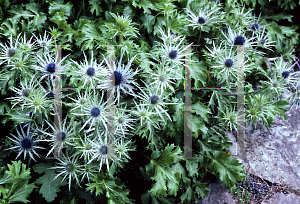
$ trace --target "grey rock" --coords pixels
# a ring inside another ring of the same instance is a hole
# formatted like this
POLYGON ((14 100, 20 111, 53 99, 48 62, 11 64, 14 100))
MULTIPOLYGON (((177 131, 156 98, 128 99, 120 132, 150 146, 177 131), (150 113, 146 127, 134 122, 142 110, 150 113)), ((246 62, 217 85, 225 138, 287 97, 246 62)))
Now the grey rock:
POLYGON ((271 198, 267 200, 262 202, 262 204, 295 204, 300 203, 300 196, 298 196, 294 194, 287 194, 281 193, 277 193, 275 194, 271 197, 271 198))
POLYGON ((223 204, 226 202, 232 204, 236 203, 235 202, 235 201, 231 195, 228 191, 228 189, 225 185, 224 187, 222 183, 219 179, 216 183, 212 183, 208 186, 210 186, 210 190, 208 195, 206 198, 202 199, 198 202, 195 204, 223 204))
MULTIPOLYGON (((253 122, 248 126, 246 126, 245 137, 245 151, 247 160, 245 161, 239 158, 239 153, 237 153, 237 159, 244 164, 245 167, 249 167, 249 172, 262 178, 274 183, 280 183, 282 182, 294 188, 300 188, 300 115, 300 108, 294 106, 285 113, 289 117, 285 120, 278 116, 274 121, 276 123, 270 127, 270 133, 265 127, 262 131, 262 122, 258 123, 255 130, 253 122)), ((232 148, 230 150, 233 155, 241 149, 236 143, 236 138, 231 133, 227 133, 233 144, 232 148)))

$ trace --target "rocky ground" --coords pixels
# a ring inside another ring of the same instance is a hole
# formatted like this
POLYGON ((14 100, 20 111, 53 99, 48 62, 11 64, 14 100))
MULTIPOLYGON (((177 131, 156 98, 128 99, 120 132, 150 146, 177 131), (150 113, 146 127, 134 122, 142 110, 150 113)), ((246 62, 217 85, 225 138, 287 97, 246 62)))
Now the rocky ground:
MULTIPOLYGON (((241 203, 286 204, 293 204, 300 203, 300 175, 300 107, 294 106, 286 111, 287 120, 284 120, 279 116, 268 132, 266 128, 262 130, 262 123, 258 123, 255 130, 253 123, 246 127, 245 135, 246 161, 240 159, 238 155, 236 156, 238 160, 244 164, 245 168, 249 173, 245 182, 241 183, 236 192, 231 194, 229 193, 227 188, 222 186, 221 181, 215 181, 210 184, 211 188, 210 194, 206 198, 201 200, 197 204, 241 203)), ((233 144, 230 151, 233 155, 236 151, 236 138, 234 134, 227 133, 233 144)))

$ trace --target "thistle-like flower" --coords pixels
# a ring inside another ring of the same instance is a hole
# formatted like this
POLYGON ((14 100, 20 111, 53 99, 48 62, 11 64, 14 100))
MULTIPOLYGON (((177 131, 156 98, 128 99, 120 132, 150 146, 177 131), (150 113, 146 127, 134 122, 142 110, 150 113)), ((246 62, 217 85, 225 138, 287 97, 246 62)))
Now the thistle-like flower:
POLYGON ((29 68, 31 64, 30 54, 26 53, 28 52, 23 52, 20 56, 11 58, 7 67, 11 67, 11 71, 12 70, 16 69, 23 73, 25 73, 29 71, 29 68))
POLYGON ((138 86, 138 85, 133 79, 133 77, 137 74, 139 70, 137 70, 134 72, 132 72, 131 67, 131 65, 136 56, 135 56, 128 62, 126 66, 123 64, 121 64, 122 58, 124 53, 122 53, 122 54, 119 61, 117 67, 114 60, 111 67, 111 65, 105 57, 105 60, 107 65, 109 69, 109 71, 106 84, 100 84, 99 88, 105 88, 103 89, 113 90, 116 94, 116 100, 118 104, 119 105, 121 93, 122 91, 124 94, 128 94, 134 96, 135 96, 135 94, 133 90, 134 88, 131 84, 138 86))
POLYGON ((293 67, 295 66, 297 62, 296 62, 292 65, 291 65, 283 60, 283 57, 279 57, 281 58, 276 59, 274 63, 275 63, 275 67, 274 69, 276 77, 279 78, 283 79, 287 82, 286 83, 290 84, 295 88, 293 89, 297 90, 297 85, 299 82, 299 75, 298 73, 293 71, 293 67))
POLYGON ((45 141, 50 142, 52 143, 52 147, 46 156, 46 157, 50 156, 48 155, 55 150, 59 153, 66 144, 71 145, 72 145, 72 141, 74 141, 74 137, 73 137, 75 133, 74 130, 73 122, 68 122, 68 126, 66 125, 67 121, 67 118, 65 118, 62 122, 59 115, 58 117, 58 127, 53 127, 53 126, 50 122, 46 121, 49 126, 52 130, 51 133, 45 131, 41 129, 38 131, 51 138, 47 140, 42 140, 45 141))
POLYGON ((277 41, 270 41, 269 32, 265 32, 265 26, 264 28, 260 30, 262 31, 256 32, 255 33, 256 42, 258 43, 258 46, 269 50, 272 51, 273 51, 270 47, 274 46, 275 48, 275 44, 273 44, 277 41))
POLYGON ((75 102, 73 103, 67 104, 72 107, 75 107, 71 109, 71 112, 76 110, 76 109, 80 108, 80 112, 84 111, 83 110, 83 106, 84 108, 87 104, 90 97, 92 97, 90 91, 90 89, 85 89, 84 94, 80 94, 82 93, 80 91, 83 89, 76 89, 77 93, 77 99, 75 99, 68 97, 69 98, 73 101, 75 102))
POLYGON ((90 62, 88 61, 86 56, 83 52, 85 60, 82 64, 82 62, 79 64, 75 61, 72 60, 76 67, 74 67, 71 71, 72 76, 75 76, 79 78, 83 83, 83 85, 81 86, 85 87, 85 85, 89 86, 92 88, 96 87, 96 86, 104 80, 104 76, 108 75, 107 74, 107 70, 102 66, 103 62, 103 61, 99 64, 98 64, 96 59, 94 59, 93 55, 93 51, 91 57, 90 62))
POLYGON ((106 111, 106 106, 107 102, 103 103, 103 97, 104 95, 102 91, 102 95, 100 100, 99 101, 99 97, 95 90, 93 90, 93 96, 91 96, 88 100, 86 105, 80 107, 82 108, 79 114, 77 109, 75 113, 75 109, 72 109, 71 114, 80 116, 84 116, 86 119, 86 121, 82 127, 81 130, 89 123, 91 123, 89 128, 88 131, 90 131, 94 124, 97 125, 101 125, 105 127, 107 131, 107 129, 106 120, 107 122, 106 111))
POLYGON ((192 55, 192 53, 183 54, 186 50, 190 49, 190 48, 192 44, 191 44, 187 46, 183 46, 181 45, 184 39, 179 36, 176 37, 170 33, 170 30, 168 30, 168 35, 165 35, 165 34, 160 27, 159 30, 162 36, 161 39, 163 40, 163 44, 161 43, 157 43, 155 49, 159 51, 158 52, 162 54, 161 57, 165 58, 166 62, 167 62, 171 64, 173 63, 178 67, 182 65, 189 67, 183 63, 185 62, 183 61, 193 62, 192 60, 188 60, 187 61, 186 56, 192 55))
POLYGON ((96 136, 95 140, 91 141, 90 141, 92 148, 90 151, 91 151, 93 155, 91 159, 87 164, 89 164, 95 160, 96 158, 98 162, 100 160, 99 168, 99 172, 101 171, 103 162, 104 163, 106 163, 108 172, 109 172, 109 163, 108 159, 116 159, 115 152, 112 148, 114 143, 108 143, 108 140, 106 132, 105 135, 104 137, 102 132, 101 134, 99 130, 96 130, 95 132, 96 136))
POLYGON ((62 155, 62 159, 58 158, 56 159, 60 162, 54 167, 49 168, 51 169, 55 169, 61 172, 54 177, 53 181, 54 180, 57 179, 60 175, 64 175, 64 176, 61 182, 63 182, 68 176, 69 189, 70 191, 71 187, 71 183, 74 178, 79 186, 80 186, 80 183, 78 177, 82 174, 82 170, 83 166, 79 164, 78 159, 77 157, 73 157, 71 160, 70 158, 65 156, 66 155, 62 155))
POLYGON ((136 109, 135 109, 131 111, 133 115, 135 115, 140 121, 140 126, 143 126, 143 122, 150 125, 151 126, 153 126, 158 129, 159 127, 159 126, 156 120, 152 120, 151 118, 152 118, 157 114, 151 110, 151 107, 147 106, 143 106, 137 105, 137 104, 134 100, 135 106, 136 109))
POLYGON ((244 12, 245 6, 242 7, 237 5, 233 5, 235 6, 232 6, 231 14, 232 13, 235 15, 236 19, 239 23, 238 26, 243 25, 249 26, 251 25, 251 21, 253 18, 252 13, 253 9, 248 9, 247 12, 245 10, 244 12))
POLYGON ((140 106, 148 106, 155 110, 157 114, 161 117, 161 118, 165 123, 165 120, 162 114, 163 112, 172 122, 172 120, 168 113, 166 109, 164 109, 166 105, 173 104, 177 104, 175 103, 166 103, 165 100, 166 100, 168 96, 166 95, 158 94, 156 89, 156 92, 152 92, 150 88, 149 88, 145 91, 141 89, 141 95, 140 93, 137 97, 142 100, 141 101, 140 106), (147 92, 149 93, 146 93, 147 92))
POLYGON ((24 107, 30 110, 30 111, 33 110, 33 114, 37 113, 36 112, 40 113, 44 113, 47 118, 51 110, 54 110, 54 104, 52 100, 46 97, 47 96, 41 88, 37 88, 35 89, 34 90, 32 89, 30 90, 31 94, 26 99, 26 103, 24 103, 24 107))
POLYGON ((214 48, 210 49, 206 46, 205 46, 210 53, 207 53, 206 51, 207 56, 211 58, 218 58, 223 52, 222 43, 223 45, 224 41, 221 42, 219 46, 216 47, 214 42, 216 41, 213 41, 213 47, 214 48))
POLYGON ((153 70, 148 74, 153 75, 149 78, 152 78, 154 81, 148 86, 154 85, 152 84, 156 85, 157 89, 160 89, 161 93, 160 94, 162 95, 165 89, 166 90, 168 88, 172 91, 174 91, 174 89, 171 84, 175 84, 174 80, 181 79, 184 77, 175 70, 170 68, 167 69, 165 66, 164 62, 163 62, 159 64, 159 65, 154 64, 154 67, 157 67, 157 69, 155 69, 154 73, 153 70), (160 66, 158 67, 157 66, 160 66))
POLYGON ((93 155, 91 151, 92 147, 91 141, 95 139, 94 137, 94 133, 88 135, 87 133, 84 133, 84 137, 79 137, 79 140, 75 141, 74 145, 75 144, 76 145, 75 147, 77 150, 75 154, 74 152, 74 156, 76 155, 80 155, 79 159, 80 158, 84 158, 85 163, 89 162, 93 155))
MULTIPOLYGON (((60 62, 56 62, 58 61, 57 59, 55 60, 51 57, 49 53, 46 55, 45 53, 43 57, 42 57, 39 55, 37 55, 37 58, 36 58, 39 64, 39 66, 35 65, 36 66, 33 66, 35 70, 41 71, 44 76, 39 80, 41 80, 45 77, 49 75, 53 76, 55 74, 55 70, 56 71, 60 72, 64 67, 68 65, 68 64, 65 65, 60 68, 60 70, 58 70, 58 67, 56 63, 60 64, 61 63, 69 56, 65 56, 60 62), (43 58, 44 56, 44 60, 43 58)), ((55 56, 58 57, 58 55, 55 56)))
POLYGON ((133 129, 132 125, 133 126, 132 122, 135 120, 131 118, 130 117, 129 113, 126 113, 126 108, 124 109, 117 108, 115 112, 115 134, 119 135, 120 132, 124 137, 126 133, 127 134, 128 134, 128 130, 130 129, 134 130, 133 129))
POLYGON ((222 33, 225 38, 225 42, 226 40, 228 44, 233 45, 245 45, 243 46, 248 47, 255 44, 255 42, 253 42, 254 37, 250 38, 248 38, 242 33, 241 28, 238 33, 234 31, 228 26, 227 25, 228 31, 228 35, 224 35, 226 34, 221 30, 222 33))
POLYGON ((224 21, 218 20, 220 19, 220 15, 217 14, 220 8, 218 7, 211 9, 209 5, 204 6, 205 2, 202 7, 198 9, 199 11, 197 16, 190 8, 190 6, 191 5, 187 4, 186 12, 190 19, 187 20, 191 23, 187 25, 193 27, 193 29, 198 28, 202 29, 201 30, 206 26, 212 26, 212 25, 224 21))
POLYGON ((11 136, 14 138, 7 138, 14 142, 14 145, 16 146, 8 148, 7 150, 14 149, 18 149, 18 154, 16 158, 17 159, 23 152, 24 154, 24 161, 26 157, 26 155, 29 155, 31 159, 32 159, 35 161, 33 153, 38 157, 40 156, 36 153, 35 149, 45 149, 45 148, 37 146, 37 144, 35 144, 41 140, 36 140, 32 137, 36 134, 36 132, 32 133, 30 133, 30 125, 28 125, 27 127, 27 131, 26 134, 21 126, 20 125, 21 135, 17 128, 16 127, 17 135, 17 136, 11 134, 11 136))
MULTIPOLYGON (((232 81, 236 82, 237 77, 236 79, 237 67, 236 69, 237 60, 235 55, 232 51, 233 47, 228 48, 227 44, 225 42, 225 46, 222 50, 217 56, 213 56, 213 54, 214 53, 208 54, 213 57, 212 66, 214 73, 220 82, 222 83, 226 81, 228 86, 231 87, 230 82, 232 81)), ((246 65, 245 67, 244 65, 245 71, 249 71, 251 69, 248 69, 249 65, 246 65)), ((245 65, 248 61, 248 59, 245 63, 245 65)))
POLYGON ((50 37, 46 35, 46 31, 45 30, 43 38, 40 34, 39 37, 39 38, 33 34, 36 39, 36 43, 42 48, 44 48, 48 50, 50 50, 47 48, 49 48, 53 45, 53 41, 52 39, 53 37, 48 38, 50 37))
POLYGON ((128 154, 129 151, 136 151, 136 147, 132 144, 135 144, 130 140, 129 140, 125 142, 124 139, 125 138, 120 138, 116 141, 115 142, 115 146, 116 154, 119 154, 119 158, 127 157, 125 158, 130 159, 129 155, 128 154))
POLYGON ((266 17, 262 20, 260 19, 261 15, 261 14, 260 12, 258 19, 257 17, 257 21, 255 18, 249 27, 249 29, 253 32, 259 32, 261 29, 266 27, 268 25, 262 25, 262 23, 266 18, 266 17))
POLYGON ((33 37, 33 36, 27 40, 26 37, 25 32, 23 38, 21 38, 21 42, 19 43, 19 47, 24 51, 26 52, 31 51, 34 49, 35 49, 36 43, 37 42, 31 42, 33 37))
POLYGON ((82 168, 82 175, 81 180, 80 182, 82 182, 86 177, 89 183, 93 177, 94 178, 98 172, 97 172, 96 168, 97 170, 97 165, 92 163, 91 163, 87 165, 84 165, 82 168))
POLYGON ((5 47, 1 42, 0 45, 2 48, 0 52, 1 52, 1 54, 0 59, 4 60, 0 63, 0 65, 6 62, 10 63, 11 59, 15 57, 17 55, 19 42, 19 36, 22 34, 20 33, 17 37, 17 39, 13 43, 12 33, 10 37, 10 41, 9 45, 5 45, 5 47))
POLYGON ((31 96, 33 92, 33 91, 37 85, 35 80, 35 76, 33 76, 29 82, 26 77, 24 80, 25 81, 20 82, 20 88, 12 87, 11 88, 12 92, 13 90, 17 96, 13 97, 7 98, 8 100, 12 100, 14 103, 12 107, 11 107, 13 110, 14 106, 15 106, 20 103, 23 111, 24 107, 25 102, 26 103, 27 98, 31 96))
POLYGON ((225 111, 218 107, 220 115, 215 117, 218 118, 219 118, 223 125, 227 130, 228 131, 237 130, 237 125, 240 125, 242 127, 237 121, 243 121, 244 117, 244 115, 243 114, 238 116, 236 110, 235 112, 232 108, 228 109, 229 108, 225 107, 225 111))

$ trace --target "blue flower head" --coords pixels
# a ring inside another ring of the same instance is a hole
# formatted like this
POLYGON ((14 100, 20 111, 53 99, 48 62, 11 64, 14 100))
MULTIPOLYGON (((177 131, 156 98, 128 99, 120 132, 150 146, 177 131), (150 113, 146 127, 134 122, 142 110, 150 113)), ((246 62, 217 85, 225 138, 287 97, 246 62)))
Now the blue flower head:
POLYGON ((30 89, 26 88, 22 90, 22 94, 24 97, 28 97, 30 93, 30 89))
POLYGON ((16 51, 14 48, 9 48, 7 52, 7 54, 9 57, 13 57, 15 55, 16 51))
POLYGON ((233 66, 233 62, 232 59, 227 59, 225 62, 225 66, 228 67, 228 68, 233 66))
POLYGON ((283 73, 282 71, 282 75, 284 78, 288 78, 290 73, 289 71, 284 71, 283 73))
POLYGON ((107 146, 101 146, 99 150, 99 151, 102 155, 106 155, 107 153, 107 146))
POLYGON ((206 21, 204 17, 199 17, 198 20, 199 25, 200 24, 204 24, 206 21))
POLYGON ((252 31, 258 31, 259 29, 259 24, 257 23, 255 23, 250 26, 252 27, 250 27, 252 31))
POLYGON ((91 76, 89 77, 95 76, 95 68, 92 67, 88 67, 88 68, 86 72, 88 76, 91 76))
POLYGON ((160 97, 156 95, 152 95, 150 98, 151 105, 152 104, 156 104, 158 102, 159 98, 160 97))
POLYGON ((123 79, 122 73, 118 71, 114 71, 115 83, 115 85, 118 85, 116 86, 120 85, 123 79))
POLYGON ((58 132, 56 135, 58 141, 64 141, 66 137, 66 133, 64 132, 58 132))
POLYGON ((52 73, 51 74, 55 72, 55 63, 53 62, 51 62, 46 65, 46 69, 45 69, 48 73, 52 73))
POLYGON ((95 107, 93 108, 92 108, 90 112, 91 116, 95 118, 99 116, 100 114, 100 109, 96 107, 95 107))
POLYGON ((68 163, 65 167, 66 171, 69 173, 71 173, 74 169, 74 165, 70 163, 68 163))
POLYGON ((25 138, 21 141, 20 146, 25 150, 31 150, 33 146, 34 143, 32 139, 30 138, 26 138, 28 137, 25 138))
POLYGON ((242 36, 237 36, 234 40, 234 45, 244 45, 246 41, 244 37, 242 36))
POLYGON ((172 59, 176 59, 178 54, 177 50, 171 50, 169 53, 169 57, 172 59))

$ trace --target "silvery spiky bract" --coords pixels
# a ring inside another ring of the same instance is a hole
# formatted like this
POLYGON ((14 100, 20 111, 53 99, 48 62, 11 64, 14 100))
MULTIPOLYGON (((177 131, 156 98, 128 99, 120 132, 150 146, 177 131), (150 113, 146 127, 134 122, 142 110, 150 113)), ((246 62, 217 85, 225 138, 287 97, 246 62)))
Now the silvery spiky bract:
POLYGON ((92 95, 87 99, 86 104, 80 105, 79 106, 81 110, 71 109, 71 114, 84 117, 86 119, 83 126, 82 126, 81 130, 83 130, 87 124, 90 124, 88 131, 90 131, 94 125, 103 126, 107 129, 107 123, 106 125, 107 120, 106 113, 107 106, 111 106, 111 104, 107 105, 107 102, 103 102, 103 99, 104 95, 102 91, 100 97, 98 93, 96 93, 96 90, 92 90, 92 95))
POLYGON ((133 90, 134 86, 138 86, 138 85, 133 78, 139 71, 137 68, 134 72, 132 67, 132 63, 136 56, 132 57, 131 59, 126 65, 122 64, 123 52, 122 54, 117 64, 116 64, 114 60, 110 63, 106 57, 105 59, 106 63, 109 69, 107 75, 107 82, 99 85, 99 89, 100 88, 111 90, 116 93, 116 100, 118 104, 119 105, 121 94, 128 94, 134 96, 135 96, 135 94, 133 90))
POLYGON ((24 131, 22 126, 20 126, 21 134, 17 128, 16 127, 17 136, 11 134, 12 138, 9 137, 7 138, 13 142, 14 142, 14 146, 7 149, 7 150, 16 149, 17 149, 18 155, 16 156, 16 160, 23 152, 24 156, 24 161, 27 155, 29 155, 29 157, 35 161, 34 154, 38 157, 40 157, 39 156, 35 150, 38 149, 44 149, 44 148, 37 145, 37 143, 41 140, 34 139, 34 137, 33 136, 37 133, 35 132, 30 132, 30 125, 28 125, 27 128, 27 132, 24 131))
POLYGON ((90 60, 88 60, 84 52, 84 62, 81 62, 80 64, 73 60, 72 61, 76 66, 74 67, 70 70, 72 74, 71 75, 76 77, 83 82, 83 83, 82 87, 93 88, 97 87, 98 83, 103 83, 104 78, 107 74, 106 70, 103 65, 103 61, 102 60, 99 64, 97 61, 94 57, 93 51, 90 60))
POLYGON ((62 182, 67 178, 69 186, 69 191, 71 188, 71 183, 74 178, 79 186, 80 186, 80 182, 78 178, 82 173, 82 170, 83 166, 79 164, 78 157, 73 157, 71 158, 67 156, 63 155, 62 154, 62 158, 56 158, 58 161, 57 165, 55 167, 51 167, 50 169, 54 169, 58 171, 59 173, 55 176, 53 180, 57 179, 60 175, 64 176, 61 182, 62 182))

